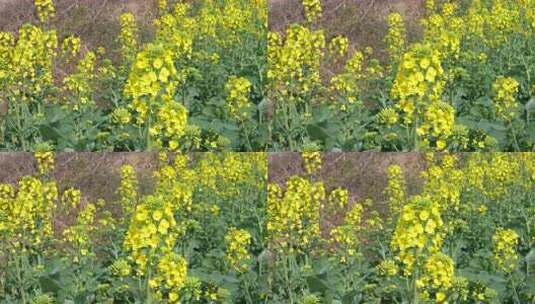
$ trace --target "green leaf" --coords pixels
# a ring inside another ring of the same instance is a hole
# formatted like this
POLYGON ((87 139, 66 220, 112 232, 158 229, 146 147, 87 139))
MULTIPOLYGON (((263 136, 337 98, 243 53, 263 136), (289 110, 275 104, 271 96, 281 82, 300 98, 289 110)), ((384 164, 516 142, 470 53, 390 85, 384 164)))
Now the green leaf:
POLYGON ((259 104, 258 102, 257 108, 260 113, 266 113, 268 109, 268 102, 267 98, 264 98, 259 104))
POLYGON ((316 276, 312 276, 307 278, 307 282, 310 290, 312 292, 317 292, 324 293, 328 290, 330 289, 330 288, 327 282, 321 279, 316 276))
POLYGON ((314 125, 310 125, 307 127, 307 131, 309 135, 312 140, 318 140, 325 141, 329 136, 329 135, 326 129, 316 124, 312 124, 314 125))
POLYGON ((533 296, 535 296, 535 274, 532 274, 526 277, 526 289, 525 291, 529 294, 533 296))
POLYGON ((39 278, 39 284, 41 288, 46 294, 46 292, 57 293, 60 289, 61 291, 61 286, 60 282, 55 279, 52 278, 47 276, 48 277, 43 277, 39 278))
POLYGON ((327 107, 321 107, 317 109, 316 108, 313 112, 312 111, 313 121, 317 123, 321 123, 327 121, 329 121, 329 119, 331 116, 331 112, 329 108, 327 107))
POLYGON ((531 270, 532 268, 535 273, 535 249, 531 249, 525 257, 525 259, 526 263, 531 270))
POLYGON ((345 304, 351 304, 355 303, 355 301, 359 293, 356 291, 352 291, 350 292, 345 294, 342 299, 342 303, 345 304))

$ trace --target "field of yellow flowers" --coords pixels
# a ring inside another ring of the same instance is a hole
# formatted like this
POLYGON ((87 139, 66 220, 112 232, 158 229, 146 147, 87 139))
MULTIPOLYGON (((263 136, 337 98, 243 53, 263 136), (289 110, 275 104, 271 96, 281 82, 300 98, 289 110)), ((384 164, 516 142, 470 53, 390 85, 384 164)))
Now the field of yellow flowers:
POLYGON ((533 0, 467 0, 461 1, 427 0, 417 33, 409 33, 402 13, 392 12, 383 20, 388 26, 379 50, 353 43, 350 38, 324 30, 321 21, 323 3, 319 0, 299 0, 304 19, 282 31, 268 32, 268 0, 183 1, 155 0, 159 9, 150 29, 140 28, 134 14, 124 13, 115 20, 120 26, 116 49, 90 47, 66 29, 57 29, 57 14, 53 0, 34 0, 37 21, 23 25, 16 31, 0 32, 0 150, 36 151, 44 146, 54 150, 99 151, 139 151, 165 149, 172 151, 361 150, 400 151, 427 150, 446 151, 530 151, 534 149, 535 69, 535 4, 533 0))
POLYGON ((90 199, 78 189, 65 186, 54 179, 54 154, 47 152, 37 152, 35 174, 21 177, 18 184, 0 184, 0 303, 294 303, 298 304, 347 303, 535 303, 535 154, 494 153, 421 155, 426 167, 419 172, 404 172, 402 164, 393 163, 384 170, 388 180, 380 190, 382 196, 372 195, 372 189, 359 189, 358 199, 348 188, 333 185, 325 175, 337 175, 327 170, 343 170, 336 165, 324 166, 324 156, 316 151, 302 154, 302 169, 275 181, 268 181, 268 159, 266 153, 228 153, 160 154, 149 188, 139 182, 148 180, 128 164, 114 169, 121 179, 113 199, 90 199), (421 176, 417 184, 407 174, 421 176))
MULTIPOLYGON (((70 12, 67 0, 26 0, 33 5, 27 23, 0 30, 0 151, 26 151, 34 154, 0 154, 0 304, 181 304, 382 304, 535 304, 535 152, 535 120, 535 0, 423 0, 420 20, 407 20, 407 10, 391 11, 384 15, 384 35, 374 48, 356 43, 325 23, 322 15, 352 15, 365 1, 345 1, 296 0, 303 21, 268 26, 269 6, 294 0, 146 0, 147 12, 141 18, 125 3, 116 4, 121 14, 111 12, 118 32, 105 38, 106 48, 86 39, 60 19, 70 12), (132 152, 140 153, 88 153, 88 159, 108 159, 99 163, 77 163, 79 154, 71 151, 132 152), (339 153, 343 151, 375 151, 380 153, 339 153)), ((89 8, 91 2, 76 1, 72 6, 89 8)), ((112 7, 103 0, 101 10, 112 7)))
MULTIPOLYGON (((342 166, 329 164, 328 169, 336 172, 322 170, 322 155, 313 151, 303 154, 303 169, 301 174, 291 174, 281 181, 268 185, 267 234, 277 271, 272 274, 271 303, 535 303, 535 207, 533 200, 535 181, 535 154, 488 153, 459 155, 447 154, 427 154, 425 169, 410 174, 421 174, 421 181, 417 186, 408 182, 400 165, 394 163, 386 168, 388 179, 380 201, 372 201, 371 189, 360 189, 359 200, 346 188, 332 185, 331 178, 339 179, 337 171, 343 171, 342 166)), ((340 157, 352 158, 351 154, 340 157)), ((357 176, 364 173, 354 172, 357 176)))
POLYGON ((34 175, 22 177, 17 184, 0 184, 0 303, 236 303, 240 302, 255 303, 259 296, 258 279, 266 271, 256 266, 267 241, 263 237, 265 222, 266 198, 267 158, 264 153, 249 153, 173 155, 162 154, 153 175, 154 184, 149 191, 141 192, 141 178, 130 164, 115 169, 121 178, 115 199, 106 201, 102 199, 89 200, 80 190, 60 184, 54 179, 54 154, 47 152, 35 153, 37 169, 34 175), (248 271, 254 268, 258 273, 248 271))
POLYGON ((142 41, 134 14, 124 13, 116 21, 121 27, 116 39, 120 48, 107 50, 102 47, 91 49, 77 36, 65 34, 60 36, 56 27, 57 12, 52 0, 36 0, 34 9, 38 17, 37 24, 26 23, 16 32, 0 32, 0 149, 32 151, 45 144, 55 150, 112 151, 141 151, 164 148, 172 151, 207 150, 262 150, 267 141, 264 115, 266 52, 267 2, 262 0, 249 1, 237 0, 189 2, 158 0, 159 14, 153 21, 153 34, 148 41, 142 41), (121 62, 114 65, 109 58, 120 56, 121 62))
MULTIPOLYGON (((401 13, 393 12, 384 17, 388 27, 385 33, 383 46, 378 50, 352 43, 348 37, 323 30, 321 21, 323 2, 319 0, 303 0, 304 21, 290 25, 285 31, 270 32, 268 39, 268 96, 274 112, 271 128, 271 145, 277 150, 322 149, 400 151, 426 150, 471 151, 531 151, 535 146, 535 83, 533 79, 535 72, 535 2, 531 0, 473 0, 457 1, 425 0, 425 14, 419 21, 419 33, 408 35, 406 21, 401 13)), ((360 35, 367 35, 364 28, 360 35)))

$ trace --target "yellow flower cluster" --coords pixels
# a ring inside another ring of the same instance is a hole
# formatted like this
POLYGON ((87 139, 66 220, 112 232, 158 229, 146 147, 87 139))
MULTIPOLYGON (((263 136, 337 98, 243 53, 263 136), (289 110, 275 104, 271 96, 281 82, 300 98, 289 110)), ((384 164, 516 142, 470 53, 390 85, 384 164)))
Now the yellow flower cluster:
POLYGON ((157 274, 149 281, 149 285, 155 290, 159 299, 167 299, 166 303, 180 303, 180 290, 185 287, 187 278, 188 267, 187 262, 183 257, 173 252, 168 252, 159 259, 157 265, 157 274))
POLYGON ((9 217, 9 212, 8 208, 10 208, 9 203, 10 200, 12 200, 14 194, 14 190, 12 186, 9 184, 0 184, 0 233, 6 233, 8 229, 8 225, 7 225, 9 217))
POLYGON ((61 46, 61 50, 63 55, 65 56, 69 56, 74 58, 80 51, 81 47, 81 40, 79 37, 73 36, 69 36, 63 40, 61 46))
POLYGON ((406 31, 403 18, 399 13, 391 13, 388 17, 388 32, 385 38, 385 41, 388 46, 388 50, 390 58, 392 64, 396 64, 400 61, 405 50, 406 38, 406 31))
POLYGON ((435 10, 435 0, 426 0, 425 3, 426 13, 428 14, 432 14, 435 10))
POLYGON ((4 32, 0 32, 0 81, 4 82, 9 77, 8 68, 10 63, 12 50, 15 43, 15 38, 12 33, 4 32))
MULTIPOLYGON (((331 78, 330 83, 330 88, 334 91, 339 92, 347 99, 350 104, 354 104, 358 101, 359 95, 360 89, 359 91, 358 81, 364 78, 363 69, 364 53, 356 51, 352 56, 347 62, 343 72, 331 78)), ((341 110, 345 110, 343 104, 341 110)))
POLYGON ((424 147, 428 147, 434 144, 438 150, 442 150, 446 148, 448 138, 453 134, 455 115, 453 106, 441 101, 442 95, 446 81, 443 69, 441 63, 442 54, 434 48, 432 44, 414 44, 410 50, 403 55, 401 62, 391 93, 392 97, 400 99, 397 107, 402 111, 405 124, 409 125, 414 124, 416 128, 416 132, 424 147))
MULTIPOLYGON (((183 13, 189 9, 189 4, 182 3, 175 6, 175 16, 179 16, 179 11, 183 17, 176 19, 179 21, 178 26, 185 32, 194 33, 195 39, 204 43, 208 41, 215 44, 219 47, 228 48, 232 48, 243 43, 243 36, 238 34, 247 33, 265 39, 265 30, 267 26, 267 2, 259 0, 251 1, 243 1, 228 0, 219 3, 211 2, 205 2, 205 5, 198 11, 198 15, 192 18, 183 13)), ((201 55, 201 53, 197 53, 193 56, 201 55)), ((219 56, 220 52, 214 55, 219 56)))
POLYGON ((165 96, 168 96, 171 101, 178 84, 176 79, 177 75, 177 71, 174 65, 175 54, 170 49, 166 49, 163 44, 148 44, 143 51, 138 54, 130 73, 125 89, 125 95, 133 98, 132 106, 138 115, 137 119, 139 123, 143 123, 156 107, 155 103, 159 102, 163 91, 165 96))
POLYGON ((437 253, 430 256, 425 263, 422 276, 416 281, 416 286, 421 290, 423 299, 429 299, 430 296, 429 291, 431 290, 434 294, 436 303, 446 303, 447 295, 448 291, 452 288, 454 279, 454 262, 450 257, 442 253, 437 253))
POLYGON ((120 21, 121 29, 120 33, 119 38, 121 45, 121 52, 123 57, 124 65, 129 64, 133 61, 138 50, 138 29, 136 25, 136 21, 134 15, 130 13, 125 13, 120 16, 120 21))
POLYGON ((406 115, 405 120, 412 123, 415 109, 422 103, 429 103, 439 101, 443 90, 444 84, 443 76, 444 71, 441 65, 441 54, 430 45, 418 44, 414 44, 408 52, 403 55, 400 67, 395 80, 391 93, 394 98, 399 98, 400 102, 399 106, 406 115))
POLYGON ((458 161, 455 155, 446 154, 448 155, 443 155, 439 162, 433 164, 434 159, 429 159, 429 167, 422 173, 422 177, 425 179, 425 183, 423 191, 424 196, 428 197, 434 201, 441 211, 446 209, 459 210, 461 202, 461 193, 465 180, 466 173, 456 167, 458 161))
POLYGON ((175 53, 176 59, 181 58, 191 58, 193 50, 193 42, 195 31, 194 23, 196 18, 188 17, 188 11, 191 5, 178 3, 175 7, 174 11, 171 13, 167 13, 158 19, 155 20, 154 23, 157 29, 156 36, 154 43, 162 43, 165 47, 174 51, 175 53))
POLYGON ((180 148, 179 143, 180 139, 185 136, 188 116, 188 112, 185 106, 179 103, 169 100, 166 95, 163 99, 164 103, 160 108, 157 115, 157 120, 152 128, 150 128, 149 133, 158 139, 156 141, 160 147, 164 147, 164 141, 167 142, 167 146, 170 151, 176 151, 180 148))
POLYGON ((519 84, 516 80, 512 78, 508 78, 502 76, 498 77, 493 85, 493 88, 495 95, 494 99, 493 99, 496 110, 496 115, 500 118, 508 122, 512 121, 515 116, 516 116, 519 105, 516 101, 515 96, 518 92, 519 88, 519 84))
POLYGON ((348 205, 349 201, 349 192, 347 189, 341 188, 336 188, 329 193, 328 197, 328 201, 330 206, 335 208, 339 208, 341 210, 345 209, 348 205))
POLYGON ((96 77, 94 73, 96 62, 96 53, 89 51, 85 56, 78 64, 77 69, 77 73, 65 77, 63 81, 65 91, 71 92, 75 98, 75 102, 73 106, 74 110, 78 110, 85 105, 92 104, 94 103, 92 96, 93 92, 92 87, 92 82, 96 77))
MULTIPOLYGON (((96 207, 94 203, 89 203, 78 213, 76 224, 65 229, 63 233, 64 237, 72 244, 75 245, 76 253, 82 256, 86 256, 92 253, 91 249, 93 245, 91 241, 92 241, 92 233, 97 229, 94 222, 96 213, 96 207)), ((75 257, 75 261, 78 261, 79 257, 75 257)))
POLYGON ((443 231, 443 223, 439 207, 433 202, 427 199, 416 196, 409 201, 403 208, 395 229, 391 245, 393 249, 399 252, 398 258, 404 265, 404 274, 409 275, 412 273, 415 263, 421 263, 422 259, 439 251, 442 245, 444 235, 443 231))
POLYGON ((406 201, 406 184, 404 176, 401 167, 397 165, 392 165, 387 168, 388 184, 384 192, 388 200, 389 207, 393 215, 396 215, 400 213, 406 201))
MULTIPOLYGON (((247 23, 251 18, 252 12, 249 10, 244 10, 242 6, 239 3, 239 1, 228 1, 223 9, 223 15, 220 21, 222 27, 233 33, 239 30, 246 28, 247 23)), ((231 39, 231 41, 236 42, 235 39, 231 39)))
POLYGON ((300 102, 292 93, 306 94, 321 84, 320 73, 321 58, 324 56, 325 38, 322 31, 313 31, 306 27, 296 25, 289 28, 284 41, 279 33, 269 33, 268 38, 268 69, 267 76, 271 86, 286 99, 287 102, 300 102))
POLYGON ((497 47, 509 41, 511 36, 517 33, 528 36, 532 34, 532 29, 523 22, 533 20, 533 5, 532 1, 507 1, 499 0, 488 2, 477 0, 472 2, 468 10, 467 20, 468 26, 464 27, 469 37, 478 39, 492 47, 497 47))
POLYGON ((39 19, 42 22, 46 22, 55 17, 55 10, 54 5, 52 0, 35 0, 35 7, 36 7, 39 19))
POLYGON ((487 25, 489 33, 492 33, 493 37, 489 42, 492 45, 496 45, 507 42, 509 34, 516 32, 520 32, 523 25, 518 21, 522 20, 520 17, 521 8, 516 5, 509 5, 506 1, 500 0, 502 1, 493 1, 493 6, 487 17, 487 25))
POLYGON ((380 111, 378 115, 379 121, 389 127, 393 126, 399 122, 399 115, 394 108, 390 107, 386 107, 380 111))
POLYGON ((6 87, 8 92, 22 102, 28 102, 32 101, 30 96, 39 95, 49 86, 53 86, 52 63, 56 55, 56 51, 58 44, 57 35, 55 31, 45 31, 38 27, 27 24, 22 26, 19 31, 18 40, 10 46, 5 44, 6 48, 2 50, 0 62, 4 62, 4 66, 0 66, 4 70, 0 72, 0 79, 4 78, 8 85, 6 87))
POLYGON ((390 259, 385 259, 387 260, 384 260, 377 266, 380 274, 384 276, 394 276, 398 274, 399 270, 398 266, 395 261, 390 259))
POLYGON ((435 102, 429 105, 425 111, 421 125, 417 129, 417 134, 423 138, 423 144, 426 146, 430 146, 429 138, 435 139, 435 145, 437 150, 444 150, 447 146, 447 139, 452 135, 454 127, 455 115, 453 107, 449 104, 441 101, 435 102))
POLYGON ((287 189, 283 192, 281 188, 276 184, 270 184, 268 187, 268 204, 267 211, 268 217, 267 230, 272 241, 278 250, 285 252, 302 252, 312 245, 316 240, 320 238, 320 225, 319 221, 320 213, 320 207, 325 199, 325 192, 323 183, 313 183, 306 179, 296 176, 292 176, 287 182, 287 189))
POLYGON ((247 119, 249 115, 248 111, 250 107, 249 99, 249 95, 251 90, 251 84, 249 80, 245 78, 241 77, 237 77, 233 76, 228 80, 226 85, 227 97, 227 108, 232 118, 238 121, 243 121, 247 119))
POLYGON ((511 272, 517 267, 518 255, 516 251, 516 247, 518 246, 519 235, 513 230, 509 229, 498 228, 492 238, 494 243, 494 260, 498 269, 507 273, 511 272))
POLYGON ((329 43, 328 48, 330 54, 340 57, 342 57, 346 55, 349 47, 349 40, 347 37, 341 36, 336 36, 336 37, 332 39, 329 43))
POLYGON ((63 193, 61 197, 61 202, 63 207, 67 210, 74 210, 80 205, 82 197, 81 192, 80 190, 73 188, 67 188, 63 193))
POLYGON ((320 152, 304 152, 301 154, 303 161, 303 166, 305 169, 306 173, 311 175, 312 174, 318 173, 322 166, 322 153, 320 152))
POLYGON ((158 0, 158 7, 161 13, 163 13, 167 10, 167 6, 168 6, 167 0, 158 0))
POLYGON ((120 201, 123 213, 125 216, 129 217, 135 209, 137 203, 138 183, 135 170, 132 166, 128 165, 122 166, 120 171, 121 181, 118 189, 118 193, 120 197, 120 201))
POLYGON ((110 267, 111 273, 117 276, 126 277, 130 275, 132 271, 131 267, 130 265, 126 259, 117 259, 110 267))
POLYGON ((219 155, 215 154, 208 154, 198 163, 198 174, 192 175, 200 186, 206 191, 228 199, 237 198, 241 195, 238 187, 228 187, 229 184, 238 185, 249 185, 254 187, 260 190, 265 189, 265 180, 267 180, 267 162, 265 161, 266 153, 249 153, 242 155, 238 153, 223 153, 219 155), (249 177, 253 175, 260 173, 263 179, 256 181, 249 177), (251 182, 257 183, 252 186, 251 182))
MULTIPOLYGON (((445 213, 457 215, 467 212, 473 213, 477 216, 483 216, 494 211, 500 206, 493 202, 502 200, 512 195, 517 191, 530 191, 533 187, 533 174, 535 166, 535 160, 529 153, 516 155, 504 153, 470 154, 461 164, 454 155, 442 155, 439 162, 429 165, 422 175, 425 181, 422 192, 422 196, 433 201, 441 213, 445 213), (472 197, 481 197, 474 201, 470 201, 472 197), (463 196, 466 201, 462 202, 463 196)), ((450 220, 445 230, 450 233, 467 228, 467 222, 461 217, 455 216, 456 220, 450 220)), ((502 262, 498 261, 499 252, 495 251, 496 264, 504 271, 507 267, 514 268, 515 264, 508 264, 506 257, 510 256, 515 260, 515 255, 508 251, 503 253, 502 262)), ((513 242, 512 232, 502 234, 498 233, 495 237, 495 244, 499 242, 499 238, 513 242)), ((502 241, 500 249, 506 248, 505 241, 502 241)))
POLYGON ((322 13, 322 11, 321 0, 303 0, 303 4, 306 18, 309 23, 313 23, 317 22, 320 17, 321 19, 322 13))
POLYGON ((251 242, 251 236, 249 232, 242 229, 238 229, 231 227, 226 234, 225 239, 227 245, 226 256, 227 261, 229 264, 231 269, 235 271, 240 273, 245 272, 248 270, 251 257, 248 248, 251 242))
POLYGON ((451 3, 445 3, 442 7, 442 13, 433 13, 422 21, 425 28, 424 39, 425 43, 430 44, 443 55, 444 59, 450 57, 457 58, 460 48, 461 40, 465 26, 463 19, 454 15, 457 9, 457 4, 451 3))
POLYGON ((34 154, 38 164, 38 170, 40 175, 42 175, 46 174, 50 172, 54 169, 54 156, 53 152, 47 151, 36 151, 34 154))
POLYGON ((50 240, 53 235, 53 217, 57 202, 58 196, 58 190, 55 182, 43 182, 34 177, 26 176, 20 180, 16 192, 12 186, 6 184, 0 185, 0 218, 3 219, 0 223, 0 229, 8 239, 12 240, 11 244, 13 248, 6 248, 7 250, 11 249, 20 250, 23 252, 39 250, 40 246, 50 240))
POLYGON ((182 35, 173 35, 171 41, 148 44, 138 55, 132 67, 125 89, 125 94, 133 99, 131 106, 137 114, 136 120, 138 124, 145 124, 148 128, 149 146, 153 145, 152 138, 156 138, 157 145, 161 147, 167 143, 171 150, 177 150, 179 146, 179 141, 184 135, 186 131, 188 113, 186 107, 174 100, 177 87, 185 80, 185 75, 176 70, 175 62, 179 57, 191 51, 191 41, 183 39, 182 35))
POLYGON ((357 252, 357 247, 359 243, 359 237, 358 235, 362 228, 361 222, 363 210, 363 205, 356 203, 346 215, 343 224, 333 229, 330 234, 334 243, 343 251, 343 255, 340 257, 342 262, 346 262, 348 258, 355 256, 357 252))
POLYGON ((130 254, 129 258, 135 263, 137 274, 143 276, 159 255, 171 252, 174 247, 180 232, 174 217, 174 212, 177 207, 175 202, 170 202, 164 201, 162 197, 151 196, 144 197, 144 200, 137 206, 126 234, 123 246, 130 254))
POLYGON ((132 119, 132 116, 130 112, 127 108, 123 107, 118 107, 113 111, 112 116, 113 121, 121 125, 126 125, 130 123, 132 119))

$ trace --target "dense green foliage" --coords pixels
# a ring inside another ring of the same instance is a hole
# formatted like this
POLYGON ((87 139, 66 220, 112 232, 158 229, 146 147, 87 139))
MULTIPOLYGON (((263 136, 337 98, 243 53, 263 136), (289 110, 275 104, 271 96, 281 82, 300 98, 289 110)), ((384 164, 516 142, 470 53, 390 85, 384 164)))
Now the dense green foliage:
POLYGON ((0 149, 32 151, 45 142, 55 150, 92 150, 136 151, 162 148, 174 151, 207 150, 263 150, 267 140, 265 121, 262 105, 265 98, 266 42, 267 5, 265 1, 245 1, 241 0, 213 1, 206 0, 189 4, 178 1, 160 1, 160 14, 154 21, 154 35, 147 43, 141 43, 135 17, 128 12, 120 16, 121 31, 117 38, 121 49, 107 51, 111 54, 120 53, 122 61, 118 66, 109 61, 105 49, 86 50, 77 36, 58 37, 54 22, 55 11, 52 1, 35 1, 41 24, 25 24, 16 34, 0 32, 0 149))
POLYGON ((410 35, 413 41, 409 40, 403 16, 395 11, 384 20, 389 26, 384 41, 384 48, 377 51, 363 45, 352 45, 348 38, 330 33, 321 28, 322 2, 317 0, 303 1, 307 18, 305 24, 292 24, 285 33, 271 32, 268 39, 268 95, 275 113, 272 124, 272 149, 296 150, 311 149, 356 151, 360 150, 403 151, 425 150, 472 151, 530 151, 534 148, 535 70, 535 2, 527 0, 426 1, 426 11, 420 22, 423 35, 410 35), (387 61, 380 58, 384 50, 389 54, 387 61))

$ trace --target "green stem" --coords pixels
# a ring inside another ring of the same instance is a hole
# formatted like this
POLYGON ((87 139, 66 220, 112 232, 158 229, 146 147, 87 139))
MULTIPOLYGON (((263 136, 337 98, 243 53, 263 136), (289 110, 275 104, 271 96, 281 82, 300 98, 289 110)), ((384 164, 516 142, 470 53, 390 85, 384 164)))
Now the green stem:
POLYGON ((150 130, 152 123, 152 119, 151 115, 148 115, 147 122, 147 124, 145 134, 146 148, 147 150, 151 150, 152 146, 151 136, 150 134, 150 130))
POLYGON ((150 267, 146 267, 148 268, 147 271, 146 289, 146 302, 147 304, 151 304, 152 302, 152 295, 150 286, 151 276, 152 276, 150 267))
POLYGON ((514 278, 513 278, 511 274, 511 279, 513 290, 513 292, 515 304, 521 304, 517 291, 517 290, 514 278))
POLYGON ((513 134, 513 139, 515 147, 515 148, 517 152, 521 150, 520 149, 518 141, 516 135, 516 133, 513 126, 512 121, 511 121, 509 125, 511 130, 512 136, 513 134))
POLYGON ((249 130, 243 120, 242 122, 241 120, 240 124, 242 129, 244 130, 245 140, 247 147, 247 151, 253 151, 252 145, 250 139, 250 134, 249 130))
POLYGON ((417 131, 419 123, 418 117, 419 116, 415 115, 414 122, 414 132, 413 136, 414 144, 414 151, 419 151, 419 144, 418 135, 417 131))
POLYGON ((293 299, 293 295, 291 283, 291 279, 290 277, 288 264, 290 263, 290 258, 289 256, 285 256, 284 263, 284 270, 285 286, 287 290, 287 294, 288 298, 290 301, 289 303, 292 304, 294 303, 293 299))
POLYGON ((22 111, 21 106, 19 103, 15 103, 15 111, 17 123, 17 134, 23 151, 27 151, 26 147, 26 143, 23 132, 23 121, 21 113, 22 111))
POLYGON ((419 299, 418 290, 416 282, 417 282, 419 276, 418 269, 413 270, 415 271, 412 283, 413 287, 413 297, 414 304, 418 304, 419 303, 419 299))
POLYGON ((24 255, 18 255, 18 258, 16 259, 16 263, 15 263, 17 271, 17 278, 18 288, 21 298, 23 304, 27 303, 26 294, 24 289, 24 285, 23 283, 24 281, 22 273, 22 266, 23 260, 22 260, 24 255))
POLYGON ((294 148, 292 146, 292 141, 290 133, 290 128, 289 115, 288 110, 289 112, 289 107, 287 104, 287 102, 283 102, 283 106, 281 107, 282 109, 284 121, 284 126, 290 148, 290 149, 294 148))

